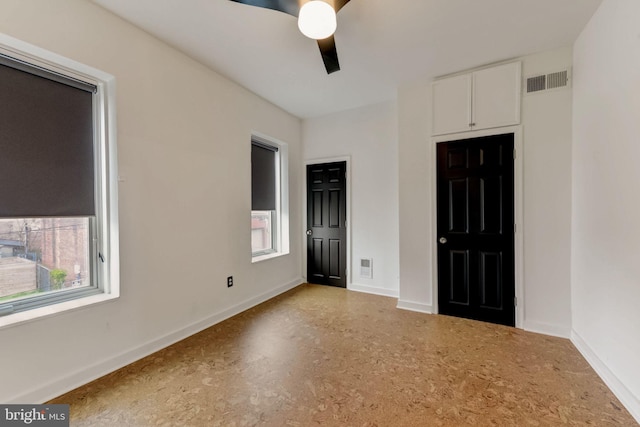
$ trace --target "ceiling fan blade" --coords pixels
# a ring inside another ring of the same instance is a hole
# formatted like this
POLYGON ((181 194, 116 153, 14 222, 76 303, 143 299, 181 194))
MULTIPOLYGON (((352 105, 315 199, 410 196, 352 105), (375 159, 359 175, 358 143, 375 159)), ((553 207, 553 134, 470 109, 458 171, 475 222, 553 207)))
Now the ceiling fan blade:
POLYGON ((350 1, 351 0, 333 0, 333 5, 336 12, 336 13, 350 1))
POLYGON ((318 40, 318 44, 327 73, 327 75, 340 70, 339 64, 334 36, 333 35, 328 38, 322 40, 318 40))
MULTIPOLYGON (((265 8, 274 10, 286 13, 291 15, 295 17, 298 17, 300 9, 300 5, 298 0, 229 0, 239 3, 247 5, 265 8)), ((340 2, 345 0, 336 0, 340 2)))
MULTIPOLYGON (((229 0, 242 4, 274 10, 289 14, 297 18, 302 4, 307 2, 304 0, 229 0)), ((327 38, 317 41, 327 74, 330 74, 340 70, 340 68, 334 36, 333 35, 327 38)), ((332 3, 336 13, 346 5, 351 0, 329 0, 329 3, 332 3)))

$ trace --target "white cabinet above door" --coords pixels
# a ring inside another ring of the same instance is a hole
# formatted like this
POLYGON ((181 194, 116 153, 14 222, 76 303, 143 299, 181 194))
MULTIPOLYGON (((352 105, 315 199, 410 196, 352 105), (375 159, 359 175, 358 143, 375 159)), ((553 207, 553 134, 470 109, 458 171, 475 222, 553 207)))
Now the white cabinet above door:
POLYGON ((473 82, 472 106, 473 118, 473 130, 515 125, 520 122, 521 89, 521 62, 517 62, 477 71, 472 74, 473 82))
POLYGON ((444 79, 433 82, 432 86, 433 100, 433 134, 444 134, 468 131, 472 122, 471 100, 472 82, 472 74, 463 75, 444 79))
POLYGON ((520 124, 521 84, 521 62, 514 62, 461 75, 437 80, 432 83, 433 107, 432 125, 433 135, 439 135, 506 126, 520 124))

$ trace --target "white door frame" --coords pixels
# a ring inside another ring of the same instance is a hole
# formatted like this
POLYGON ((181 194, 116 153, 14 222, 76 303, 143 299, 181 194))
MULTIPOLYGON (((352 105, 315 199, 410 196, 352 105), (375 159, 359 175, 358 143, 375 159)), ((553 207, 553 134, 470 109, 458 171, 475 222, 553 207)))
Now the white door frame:
POLYGON ((516 154, 514 161, 514 219, 516 228, 514 238, 515 293, 517 304, 515 308, 515 327, 524 329, 524 304, 525 300, 524 283, 524 216, 523 212, 524 202, 523 167, 524 163, 523 126, 513 126, 491 129, 431 137, 432 171, 431 175, 432 211, 432 263, 433 267, 432 272, 433 309, 434 313, 439 313, 438 300, 438 271, 437 252, 438 248, 437 213, 437 161, 436 148, 438 143, 511 133, 514 133, 514 147, 516 154))

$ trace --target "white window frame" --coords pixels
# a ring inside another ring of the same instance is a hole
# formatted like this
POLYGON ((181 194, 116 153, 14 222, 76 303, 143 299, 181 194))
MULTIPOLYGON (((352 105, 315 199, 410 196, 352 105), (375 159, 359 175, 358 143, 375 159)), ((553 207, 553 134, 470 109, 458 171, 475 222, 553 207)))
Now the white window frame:
POLYGON ((277 210, 273 211, 256 211, 252 210, 252 224, 253 222, 253 217, 259 215, 268 214, 269 218, 269 223, 271 226, 269 232, 271 243, 270 248, 262 250, 257 251, 253 251, 253 231, 255 230, 252 226, 252 237, 251 235, 252 243, 252 256, 257 257, 271 254, 277 252, 277 234, 278 227, 277 214, 277 210))
MULTIPOLYGON (((89 222, 93 229, 90 253, 95 254, 92 264, 92 289, 85 288, 23 299, 30 307, 0 317, 0 328, 7 327, 118 298, 120 293, 119 270, 118 192, 116 136, 117 132, 115 110, 115 78, 109 74, 6 35, 0 33, 0 52, 7 55, 60 74, 95 85, 98 91, 94 96, 94 166, 96 173, 96 211, 95 220, 89 222)), ((9 300, 0 307, 12 304, 9 300)))
POLYGON ((272 221, 272 233, 275 247, 273 251, 252 253, 252 263, 258 262, 278 257, 289 254, 290 250, 289 221, 288 149, 288 144, 258 132, 253 132, 251 138, 251 144, 254 141, 277 148, 276 157, 276 202, 275 221, 272 221))

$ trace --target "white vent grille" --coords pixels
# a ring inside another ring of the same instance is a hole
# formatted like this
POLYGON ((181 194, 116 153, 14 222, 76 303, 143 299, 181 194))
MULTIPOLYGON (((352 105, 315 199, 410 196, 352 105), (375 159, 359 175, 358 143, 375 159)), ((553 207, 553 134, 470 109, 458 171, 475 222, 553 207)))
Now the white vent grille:
POLYGON ((563 87, 567 86, 568 82, 568 73, 566 70, 560 72, 552 73, 547 75, 547 89, 551 89, 563 87))
POLYGON ((547 90, 563 88, 568 86, 569 82, 569 71, 567 70, 557 72, 528 77, 526 80, 526 92, 527 94, 539 92, 547 90))
POLYGON ((530 93, 545 90, 546 88, 546 75, 542 75, 540 76, 532 77, 527 79, 527 93, 530 93))
POLYGON ((365 278, 372 279, 372 259, 360 259, 360 276, 361 278, 365 278))

